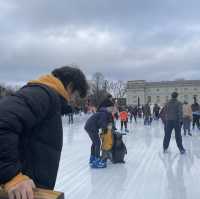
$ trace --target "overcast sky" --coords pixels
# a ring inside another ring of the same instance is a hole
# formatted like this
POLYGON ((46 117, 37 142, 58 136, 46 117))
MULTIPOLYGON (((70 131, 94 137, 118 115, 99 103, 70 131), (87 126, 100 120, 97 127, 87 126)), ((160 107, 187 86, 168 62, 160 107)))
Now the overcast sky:
POLYGON ((53 68, 69 64, 77 64, 89 77, 94 73, 98 71, 104 74, 105 78, 123 80, 144 79, 149 81, 172 80, 179 78, 192 79, 200 79, 200 1, 186 0, 74 0, 0 0, 0 78, 0 82, 22 82, 30 79, 34 79, 42 74, 49 73, 53 68))

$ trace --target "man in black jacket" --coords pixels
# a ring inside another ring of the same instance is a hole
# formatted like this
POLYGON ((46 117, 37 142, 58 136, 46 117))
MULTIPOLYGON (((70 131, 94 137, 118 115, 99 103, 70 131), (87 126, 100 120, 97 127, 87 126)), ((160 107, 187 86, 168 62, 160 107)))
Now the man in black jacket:
POLYGON ((164 153, 166 152, 170 142, 171 136, 173 129, 175 130, 175 136, 176 142, 181 154, 183 154, 185 153, 185 149, 183 148, 182 141, 181 131, 182 113, 182 103, 177 100, 178 94, 177 92, 173 92, 172 95, 172 99, 166 104, 165 109, 165 134, 163 143, 163 147, 164 153))
POLYGON ((195 126, 196 123, 197 128, 200 129, 200 121, 199 123, 200 117, 199 115, 200 111, 200 106, 197 101, 196 97, 194 97, 194 102, 191 106, 193 115, 193 122, 192 125, 194 130, 195 126))
POLYGON ((143 109, 144 119, 144 125, 151 125, 151 111, 150 107, 149 102, 148 103, 144 105, 143 109))
POLYGON ((14 94, 10 96, 2 98, 0 101, 0 184, 8 194, 10 199, 33 199, 33 193, 32 189, 36 186, 42 188, 53 189, 55 184, 60 158, 62 146, 62 138, 63 134, 61 116, 66 113, 66 102, 73 98, 75 93, 79 93, 81 97, 85 97, 88 86, 85 76, 81 70, 66 66, 53 70, 51 74, 43 76, 36 80, 30 82, 14 94))

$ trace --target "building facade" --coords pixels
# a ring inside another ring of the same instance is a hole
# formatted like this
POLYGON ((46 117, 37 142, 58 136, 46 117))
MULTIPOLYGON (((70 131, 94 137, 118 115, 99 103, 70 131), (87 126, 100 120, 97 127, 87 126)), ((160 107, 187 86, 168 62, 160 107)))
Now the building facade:
POLYGON ((132 81, 128 81, 127 84, 127 94, 126 92, 127 100, 127 105, 136 105, 138 104, 142 105, 148 102, 154 104, 156 103, 162 106, 163 105, 171 98, 171 93, 175 91, 179 93, 179 95, 178 99, 183 102, 184 101, 186 101, 191 104, 193 103, 195 96, 197 99, 199 103, 200 99, 200 80, 181 80, 171 81, 151 82, 147 82, 143 80, 136 80, 132 81))

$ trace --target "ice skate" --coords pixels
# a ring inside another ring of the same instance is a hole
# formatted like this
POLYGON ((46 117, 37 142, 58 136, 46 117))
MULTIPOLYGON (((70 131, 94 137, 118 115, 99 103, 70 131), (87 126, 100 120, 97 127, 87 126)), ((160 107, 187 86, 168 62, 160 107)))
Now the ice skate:
POLYGON ((106 168, 107 166, 106 161, 104 160, 99 159, 101 158, 97 158, 92 162, 91 167, 92 168, 106 168))
POLYGON ((92 164, 95 159, 95 156, 91 155, 89 161, 89 165, 93 165, 92 164))
POLYGON ((186 153, 186 151, 187 150, 183 149, 181 150, 180 151, 180 152, 182 155, 186 153))
POLYGON ((124 131, 128 133, 130 131, 128 129, 124 129, 126 130, 124 131))
POLYGON ((168 151, 167 149, 163 149, 163 153, 165 154, 169 152, 168 151))

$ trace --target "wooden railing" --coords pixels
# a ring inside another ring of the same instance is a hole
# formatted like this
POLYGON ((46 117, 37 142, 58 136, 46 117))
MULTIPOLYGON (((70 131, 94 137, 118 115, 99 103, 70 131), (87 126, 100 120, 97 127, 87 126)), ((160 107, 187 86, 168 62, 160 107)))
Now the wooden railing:
MULTIPOLYGON (((40 189, 36 188, 38 189, 34 189, 34 199, 64 199, 64 193, 55 191, 52 191, 44 189, 40 189)), ((0 199, 8 199, 8 194, 2 190, 0 190, 0 199)))

